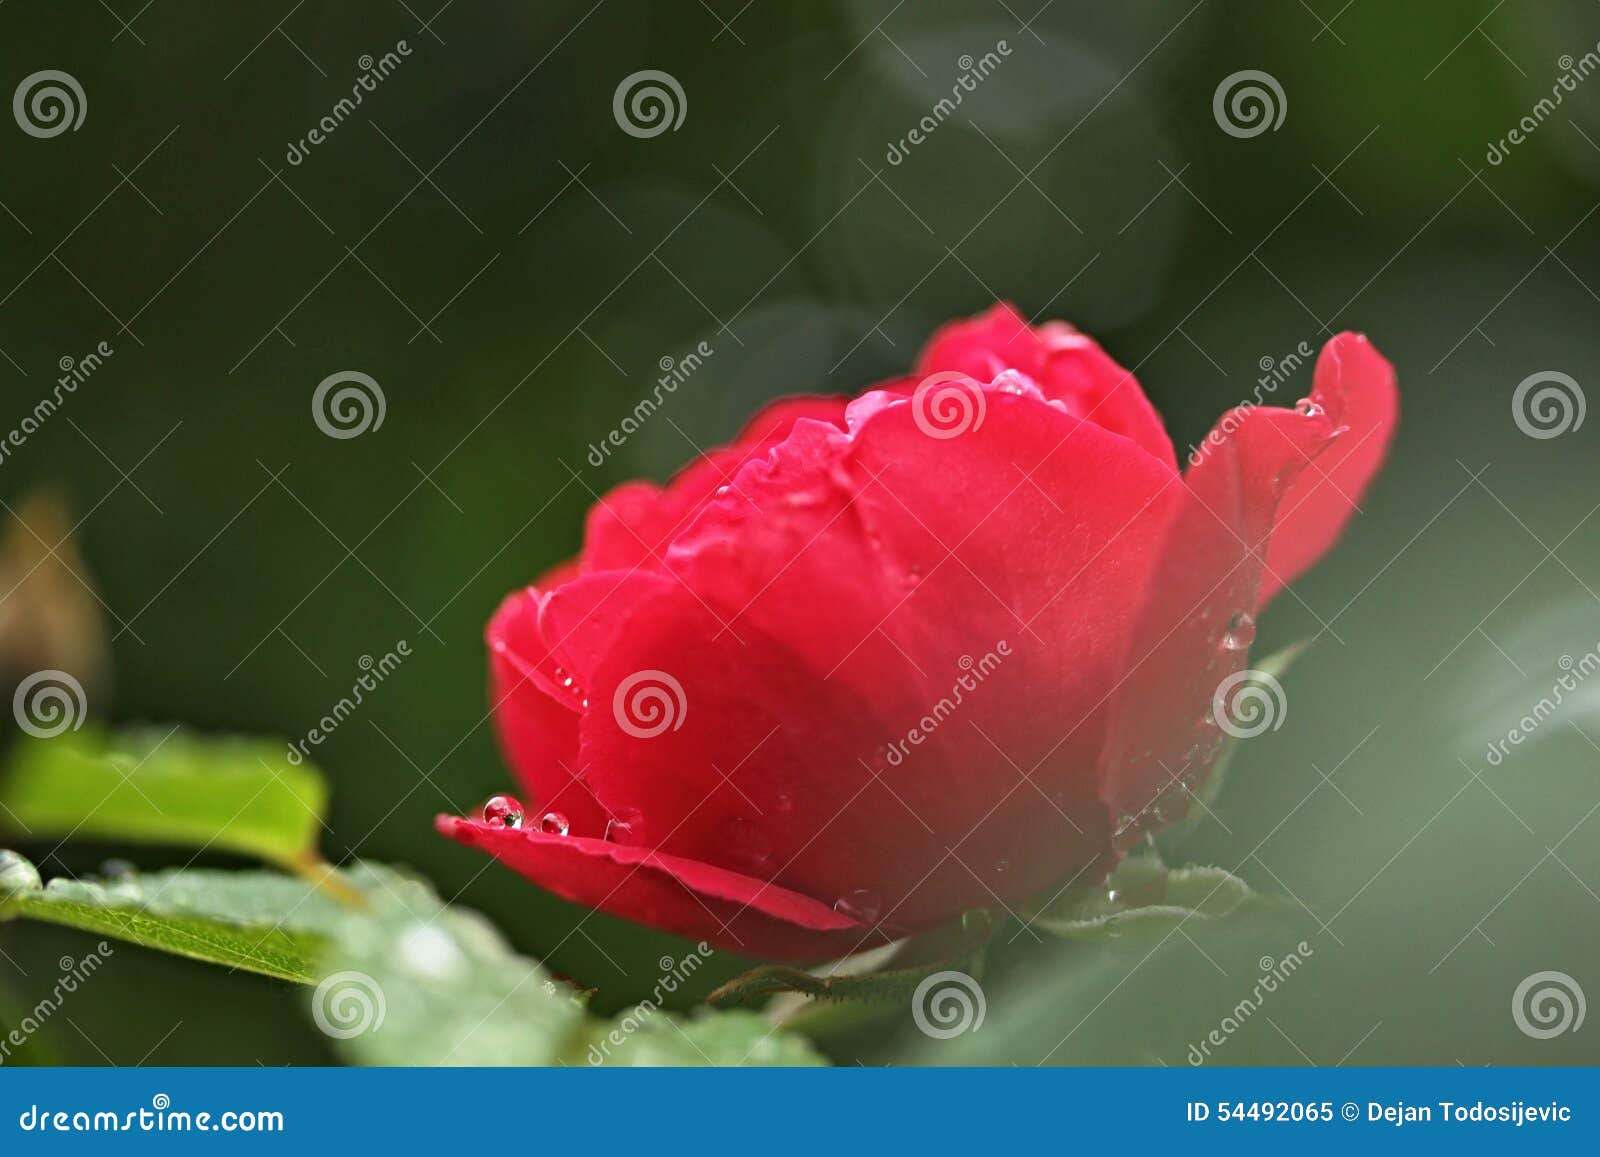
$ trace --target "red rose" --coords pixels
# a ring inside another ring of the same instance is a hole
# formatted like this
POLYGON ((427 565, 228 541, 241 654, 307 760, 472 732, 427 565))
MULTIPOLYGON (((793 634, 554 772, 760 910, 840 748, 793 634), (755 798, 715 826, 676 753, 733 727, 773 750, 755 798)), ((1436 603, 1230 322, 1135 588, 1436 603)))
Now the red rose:
POLYGON ((1393 369, 1360 335, 1339 334, 1321 352, 1310 397, 1294 408, 1245 405, 1229 413, 1179 472, 1169 438, 1137 382, 1088 338, 1059 323, 1032 328, 1006 305, 936 334, 912 376, 855 397, 787 399, 764 410, 731 446, 700 458, 663 488, 642 481, 618 487, 590 511, 582 556, 507 599, 488 626, 495 725, 530 806, 519 825, 506 804, 486 819, 441 817, 437 826, 570 900, 758 957, 830 958, 1107 870, 1143 830, 1174 818, 1221 745, 1209 708, 1220 682, 1244 666, 1255 613, 1330 547, 1383 457, 1397 414, 1393 369))

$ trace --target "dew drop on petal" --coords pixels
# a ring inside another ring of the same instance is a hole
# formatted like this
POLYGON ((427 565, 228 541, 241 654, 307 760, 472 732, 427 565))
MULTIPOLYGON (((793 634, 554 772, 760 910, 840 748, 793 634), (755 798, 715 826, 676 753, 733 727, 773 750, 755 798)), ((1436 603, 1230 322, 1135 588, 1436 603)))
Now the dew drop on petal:
POLYGON ((1249 649, 1255 639, 1256 629, 1254 617, 1247 612, 1241 611, 1233 615, 1223 636, 1223 649, 1230 651, 1244 651, 1249 649))
POLYGON ((1312 418, 1321 417, 1325 412, 1323 407, 1309 398, 1303 398, 1296 402, 1295 409, 1301 416, 1312 418))
POLYGON ((569 829, 569 824, 566 816, 559 812, 552 811, 544 813, 539 822, 539 829, 542 833, 563 836, 567 836, 569 829))
POLYGON ((869 923, 876 920, 882 909, 882 901, 878 893, 869 889, 855 889, 835 902, 834 911, 862 923, 869 923))
POLYGON ((520 800, 515 797, 507 795, 497 795, 489 799, 484 806, 482 816, 485 823, 516 829, 522 827, 524 816, 524 808, 520 800))

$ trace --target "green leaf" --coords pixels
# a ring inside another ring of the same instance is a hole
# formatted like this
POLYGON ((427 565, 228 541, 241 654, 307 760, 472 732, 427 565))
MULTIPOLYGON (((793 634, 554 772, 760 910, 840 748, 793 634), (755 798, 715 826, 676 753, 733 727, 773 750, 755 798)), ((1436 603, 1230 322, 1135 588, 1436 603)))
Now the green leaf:
POLYGON ((376 884, 367 888, 370 905, 359 917, 343 921, 320 959, 317 986, 309 1001, 313 1020, 351 1062, 372 1065, 546 1065, 554 1062, 585 1020, 584 1005, 568 985, 557 983, 538 963, 516 955, 482 915, 446 906, 425 884, 382 869, 369 869, 376 884))
POLYGON ((817 1066, 825 1063, 804 1037, 777 1028, 755 1012, 702 1010, 688 1017, 639 1007, 606 1022, 590 1022, 578 1043, 583 1047, 567 1063, 624 1067, 661 1066, 817 1066))
POLYGON ((427 884, 393 869, 365 863, 331 873, 324 886, 269 871, 172 870, 100 881, 54 880, 42 887, 33 865, 15 853, 0 851, 0 919, 22 918, 60 924, 150 948, 308 985, 311 1018, 349 1061, 372 1065, 729 1064, 821 1064, 805 1039, 778 1030, 751 1013, 704 1013, 688 1019, 646 1003, 611 1021, 593 1018, 569 985, 558 982, 537 963, 516 954, 481 914, 445 905, 427 884))
POLYGON ((324 889, 306 881, 265 871, 172 870, 105 881, 56 879, 41 888, 32 865, 14 853, 0 851, 0 919, 24 918, 70 927, 186 957, 301 983, 314 983, 320 975, 315 963, 331 933, 352 911, 324 889))
POLYGON ((1163 933, 1186 920, 1212 920, 1232 912, 1253 895, 1246 883, 1223 869, 1212 867, 1165 868, 1153 855, 1126 859, 1103 887, 1074 895, 1037 913, 1029 924, 1067 939, 1093 941, 1120 935, 1129 930, 1155 930, 1163 933))
POLYGON ((705 1012, 687 1019, 646 1001, 610 1021, 590 1017, 575 992, 536 963, 516 954, 480 914, 444 905, 424 884, 390 880, 381 891, 368 888, 370 911, 343 922, 323 962, 325 975, 311 998, 312 1017, 351 1062, 380 1065, 793 1065, 822 1063, 804 1039, 779 1031, 754 1014, 705 1012))
POLYGON ((328 793, 320 775, 312 766, 290 764, 285 746, 266 740, 200 736, 179 730, 141 730, 111 734, 87 727, 54 738, 21 740, 0 778, 0 832, 14 836, 56 839, 76 837, 176 845, 242 853, 297 871, 316 861, 316 844, 328 793))

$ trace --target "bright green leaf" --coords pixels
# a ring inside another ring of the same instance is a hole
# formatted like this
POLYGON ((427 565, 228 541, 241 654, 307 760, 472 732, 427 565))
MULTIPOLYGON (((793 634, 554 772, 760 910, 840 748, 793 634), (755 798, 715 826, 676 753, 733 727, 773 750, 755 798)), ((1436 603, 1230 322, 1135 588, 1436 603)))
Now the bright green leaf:
POLYGON ((88 727, 50 739, 22 739, 0 777, 0 830, 14 837, 61 839, 76 837, 118 842, 146 842, 242 853, 297 871, 313 861, 327 796, 325 784, 313 766, 289 764, 286 747, 269 741, 229 737, 204 737, 177 729, 105 733, 88 727))

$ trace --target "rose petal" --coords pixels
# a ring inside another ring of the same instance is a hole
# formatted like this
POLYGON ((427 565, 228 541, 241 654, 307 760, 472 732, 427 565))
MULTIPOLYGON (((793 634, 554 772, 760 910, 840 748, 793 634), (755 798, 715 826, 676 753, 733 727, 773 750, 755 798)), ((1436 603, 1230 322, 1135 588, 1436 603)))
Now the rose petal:
POLYGON ((609 817, 587 787, 579 781, 578 700, 561 682, 562 678, 537 623, 543 596, 534 587, 507 597, 485 630, 490 657, 490 692, 491 716, 503 756, 517 776, 533 821, 546 811, 556 811, 565 816, 574 831, 602 834, 609 817))
POLYGON ((1316 366, 1311 401, 1323 407, 1348 432, 1319 456, 1312 467, 1302 472, 1284 495, 1272 535, 1260 599, 1262 608, 1286 585, 1311 568, 1336 541, 1386 456, 1398 419, 1398 394, 1393 366, 1376 351, 1364 335, 1342 332, 1324 346, 1316 366))
POLYGON ((1287 548, 1286 566, 1309 565, 1309 551, 1326 549, 1349 511, 1323 476, 1323 462, 1333 455, 1341 480, 1362 486, 1376 465, 1371 449, 1340 451, 1358 433, 1349 423, 1377 420, 1366 428, 1381 452, 1394 416, 1392 372, 1363 339, 1344 334, 1331 342, 1317 371, 1318 385, 1304 411, 1273 407, 1240 407, 1222 418, 1205 441, 1185 477, 1185 497, 1167 538, 1115 698, 1114 721, 1102 765, 1105 798, 1118 822, 1121 842, 1129 843, 1147 828, 1182 817, 1194 787, 1209 769, 1227 736, 1214 718, 1213 701, 1226 679, 1245 668, 1255 613, 1269 592, 1265 561, 1272 558, 1277 529, 1291 515, 1289 503, 1301 499, 1334 525, 1290 524, 1300 537, 1287 548))
POLYGON ((1093 340, 1060 321, 1034 328, 1009 303, 999 303, 982 315, 945 326, 936 333, 925 348, 917 364, 918 378, 946 369, 967 374, 982 382, 989 382, 1006 369, 1016 369, 1032 378, 1048 398, 1063 402, 1074 416, 1083 417, 1134 441, 1174 472, 1177 468, 1173 448, 1162 421, 1132 373, 1122 368, 1093 340))
POLYGON ((749 422, 730 446, 705 453, 682 470, 664 488, 648 482, 627 482, 602 497, 590 511, 586 525, 583 564, 585 570, 625 569, 656 566, 673 535, 683 528, 694 513, 752 457, 762 454, 784 439, 801 418, 842 424, 846 398, 805 396, 780 399, 767 406, 749 422))
POLYGON ((518 830, 442 815, 435 822, 440 833, 483 851, 568 901, 635 920, 745 955, 803 961, 830 959, 885 942, 881 936, 821 903, 763 881, 691 860, 597 839, 552 835, 525 828, 518 830))

